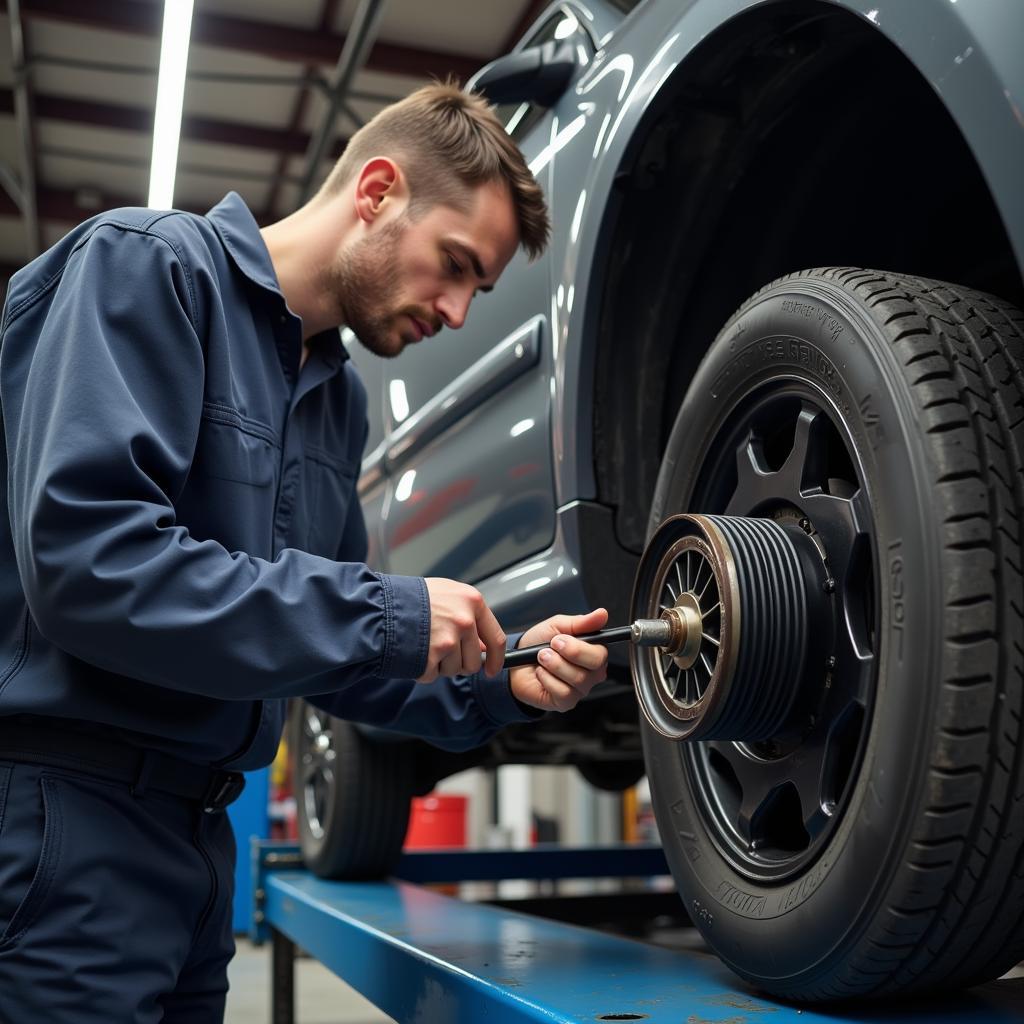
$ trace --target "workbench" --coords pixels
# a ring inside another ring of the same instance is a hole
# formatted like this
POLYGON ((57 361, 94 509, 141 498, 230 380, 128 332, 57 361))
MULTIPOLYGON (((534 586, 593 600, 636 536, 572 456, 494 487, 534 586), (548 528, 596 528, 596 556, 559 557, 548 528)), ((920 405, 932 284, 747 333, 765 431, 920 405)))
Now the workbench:
MULTIPOLYGON (((668 872, 659 847, 537 848, 528 851, 422 852, 404 854, 393 881, 367 883, 324 881, 303 870, 297 846, 259 841, 252 846, 255 893, 252 939, 272 942, 272 1024, 294 1024, 294 960, 297 946, 311 955, 401 1024, 516 1024, 520 1022, 647 1021, 651 1024, 769 1024, 819 1024, 870 1020, 871 1024, 1020 1024, 1024 1019, 1024 977, 1005 980, 932 1001, 864 1003, 839 1011, 792 1007, 757 994, 696 941, 691 949, 672 949, 525 913, 512 906, 543 911, 544 898, 496 906, 459 899, 427 887, 426 883, 452 883, 472 880, 654 877, 668 872)), ((671 919, 682 907, 674 891, 623 892, 622 906, 645 914, 662 905, 671 919)), ((613 911, 609 896, 571 897, 595 908, 594 921, 613 911)))

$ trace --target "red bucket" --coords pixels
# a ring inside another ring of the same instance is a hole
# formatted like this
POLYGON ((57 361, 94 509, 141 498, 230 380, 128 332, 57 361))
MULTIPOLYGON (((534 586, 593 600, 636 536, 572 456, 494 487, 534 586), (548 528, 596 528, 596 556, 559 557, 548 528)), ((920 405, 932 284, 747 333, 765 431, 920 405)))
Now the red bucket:
POLYGON ((426 797, 413 798, 409 825, 404 844, 404 849, 418 849, 443 847, 462 848, 466 846, 466 824, 468 797, 464 795, 448 794, 428 794, 426 797))

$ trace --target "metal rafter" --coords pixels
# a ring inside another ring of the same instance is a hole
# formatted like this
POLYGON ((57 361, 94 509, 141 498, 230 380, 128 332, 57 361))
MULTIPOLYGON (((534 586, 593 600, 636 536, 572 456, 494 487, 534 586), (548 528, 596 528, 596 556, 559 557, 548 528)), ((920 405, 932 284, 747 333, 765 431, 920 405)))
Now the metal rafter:
MULTIPOLYGON (((51 145, 38 147, 37 152, 39 156, 126 167, 134 167, 148 172, 152 164, 149 158, 127 156, 107 150, 101 151, 51 145)), ((273 172, 254 170, 245 167, 197 163, 178 160, 178 174, 192 174, 226 178, 232 181, 249 181, 265 184, 270 183, 273 172)), ((297 185, 302 182, 298 175, 285 175, 285 183, 297 185)), ((0 163, 0 175, 4 166, 0 163)))
MULTIPOLYGON (((288 152, 280 152, 278 158, 271 184, 264 206, 264 218, 270 222, 275 216, 290 156, 288 152)), ((290 132, 299 132, 304 122, 311 95, 309 87, 304 85, 299 91, 294 102, 286 130, 290 132)), ((341 0, 323 0, 318 21, 318 30, 324 32, 329 32, 334 23, 341 0)), ((305 68, 306 75, 316 72, 316 65, 308 62, 305 68)))
MULTIPOLYGON (((198 141, 301 154, 307 152, 310 134, 185 114, 182 121, 182 138, 198 141)), ((153 110, 149 107, 135 107, 61 96, 43 95, 36 93, 34 99, 37 118, 67 121, 147 134, 152 132, 153 110)), ((14 91, 0 88, 0 113, 14 113, 14 91)), ((339 139, 331 152, 340 155, 346 140, 339 139)))
MULTIPOLYGON (((246 52, 297 63, 334 64, 345 43, 345 34, 216 14, 197 10, 193 16, 192 43, 246 52)), ((73 23, 96 29, 107 29, 160 38, 162 5, 131 0, 20 0, 24 18, 42 18, 73 23)), ((377 43, 368 57, 367 68, 376 71, 420 77, 455 75, 462 81, 471 76, 488 58, 484 56, 447 54, 389 43, 377 43)), ((11 0, 0 0, 0 11, 9 10, 11 0)))
MULTIPOLYGON (((63 189, 40 187, 38 194, 37 209, 41 220, 59 222, 73 225, 104 210, 125 206, 136 206, 145 201, 145 190, 143 185, 138 194, 128 195, 109 193, 93 189, 63 189), (87 204, 82 201, 86 197, 90 200, 87 204)), ((20 210, 11 198, 0 191, 0 216, 19 216, 20 210)), ((207 212, 185 204, 176 204, 176 208, 201 213, 207 212)))
POLYGON ((20 210, 26 230, 26 251, 29 259, 34 258, 41 250, 41 237, 37 207, 33 113, 33 105, 29 82, 29 74, 26 64, 26 50, 20 4, 20 0, 8 0, 8 18, 10 26, 14 85, 13 106, 17 125, 21 171, 20 188, 20 210))
POLYGON ((318 174, 320 163, 327 151, 338 111, 345 101, 348 90, 357 72, 363 67, 372 48, 384 9, 384 0, 359 0, 350 31, 340 54, 332 81, 328 107, 323 116, 320 127, 311 141, 306 154, 306 165, 299 198, 300 205, 308 199, 318 174))
MULTIPOLYGON (((327 78, 316 66, 310 65, 308 70, 300 74, 256 74, 206 69, 189 69, 187 78, 191 81, 208 81, 241 84, 293 86, 327 93, 329 89, 327 78)), ((27 65, 30 70, 43 65, 70 69, 151 78, 157 78, 158 69, 147 65, 134 65, 33 53, 27 65)), ((397 95, 361 90, 349 90, 349 98, 388 105, 401 97, 397 95)))

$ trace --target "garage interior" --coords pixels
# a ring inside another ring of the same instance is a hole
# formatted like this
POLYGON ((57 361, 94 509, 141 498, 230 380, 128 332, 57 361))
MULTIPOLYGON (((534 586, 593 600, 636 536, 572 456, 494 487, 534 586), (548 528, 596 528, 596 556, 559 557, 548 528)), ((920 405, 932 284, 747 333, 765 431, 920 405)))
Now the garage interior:
MULTIPOLYGON (((434 79, 465 81, 488 62, 508 52, 551 4, 546 0, 475 4, 462 0, 361 2, 357 0, 199 0, 193 11, 173 197, 174 208, 205 214, 229 189, 239 192, 263 226, 297 208, 318 186, 343 149, 348 136, 386 106, 434 79)), ((3 1, 0 12, 0 288, 12 274, 79 223, 106 209, 147 205, 164 6, 156 0, 3 1)), ((575 845, 619 840, 623 826, 621 799, 593 789, 572 769, 508 766, 495 773, 468 772, 441 782, 438 793, 450 799, 461 840, 470 846, 527 845, 539 834, 575 845), (501 818, 492 820, 497 790, 503 793, 501 818)), ((297 962, 297 1021, 368 1023, 391 1020, 310 957, 297 962)), ((239 916, 239 954, 233 966, 226 1021, 269 1021, 266 948, 249 946, 239 916)), ((284 834, 291 809, 286 800, 261 816, 284 834)), ((653 830, 649 807, 637 806, 637 832, 653 830)), ((513 895, 527 883, 507 882, 502 891, 513 895)))
MULTIPOLYGON (((940 231, 933 211, 949 201, 941 174, 917 177, 916 158, 892 159, 891 188, 873 196, 869 177, 884 155, 900 147, 899 116, 868 125, 879 109, 927 91, 893 54, 877 50, 874 85, 865 93, 844 79, 845 64, 824 76, 823 40, 841 40, 851 64, 862 58, 870 28, 851 28, 842 17, 803 20, 804 3, 782 3, 785 37, 762 41, 759 23, 738 19, 664 106, 653 109, 642 139, 619 170, 616 214, 604 223, 603 295, 590 299, 599 322, 592 373, 594 523, 610 508, 615 521, 581 537, 592 555, 606 545, 608 571, 592 591, 625 624, 633 576, 650 536, 648 517, 679 401, 722 324, 760 287, 801 267, 832 265, 836 239, 847 241, 852 266, 868 265, 885 222, 905 215, 909 227, 886 256, 893 265, 1022 303, 1024 293, 1014 251, 977 167, 957 151, 946 166, 971 217, 958 234, 940 231), (682 177, 702 185, 728 179, 720 206, 695 199, 666 212, 661 198, 682 177), (834 139, 805 164, 790 158, 807 129, 834 115, 834 139), (834 212, 827 231, 793 211, 810 201, 834 212), (754 126, 773 92, 771 143, 747 158, 769 130, 754 126), (665 323, 693 344, 665 347, 665 323), (852 154, 842 143, 870 131, 871 141, 852 154), (638 449, 636 433, 659 442, 638 449), (811 92, 825 78, 831 91, 811 92)), ((187 31, 187 60, 173 173, 157 185, 153 141, 165 0, 0 0, 0 285, 82 222, 108 209, 156 205, 204 214, 233 189, 265 227, 297 209, 317 190, 352 134, 387 106, 433 80, 466 82, 484 66, 509 52, 546 17, 573 17, 550 0, 196 0, 187 31)), ((655 971, 672 971, 673 959, 714 973, 720 966, 691 919, 712 912, 696 901, 684 908, 663 857, 648 778, 627 778, 642 755, 635 726, 599 743, 623 742, 622 774, 585 760, 572 733, 551 728, 547 755, 512 764, 476 762, 415 797, 400 875, 428 895, 420 911, 455 950, 463 919, 448 920, 445 901, 511 911, 494 940, 510 976, 540 939, 515 912, 583 931, 558 933, 575 986, 598 986, 615 973, 614 957, 642 944, 655 971), (560 876, 543 862, 514 878, 480 861, 439 868, 424 853, 442 846, 461 853, 509 851, 633 851, 619 870, 605 862, 560 876)), ((330 902, 319 880, 299 881, 298 816, 301 798, 286 741, 272 767, 251 773, 243 798, 230 808, 239 847, 234 922, 237 944, 225 1019, 230 1024, 383 1024, 394 1020, 338 975, 334 958, 319 951, 338 941, 317 925, 304 938, 280 938, 271 907, 330 902)), ((868 1018, 760 1002, 750 988, 731 989, 722 968, 719 997, 702 993, 688 1020, 736 1024, 768 1010, 796 1020, 946 1020, 936 1003, 873 1007, 868 1018)), ((392 946, 375 946, 373 913, 335 908, 327 917, 366 962, 365 971, 431 993, 434 953, 399 968, 397 947, 416 945, 397 924, 392 946)), ((956 1002, 949 1018, 1001 1024, 1024 1019, 1023 964, 989 985, 1005 986, 991 1003, 956 1002)), ((654 1019, 669 987, 698 989, 697 977, 658 975, 644 1013, 610 1007, 600 1020, 654 1019)), ((447 1003, 435 994, 408 1020, 483 1020, 485 1002, 447 1003)), ((929 118, 914 130, 948 142, 957 131, 929 92, 929 118)), ((617 701, 633 704, 628 658, 619 656, 617 701)), ((352 884, 352 907, 366 908, 361 880, 352 884)), ((630 0, 608 0, 620 12, 635 8, 630 0)), ((531 1019, 517 1008, 502 1020, 531 1019)))

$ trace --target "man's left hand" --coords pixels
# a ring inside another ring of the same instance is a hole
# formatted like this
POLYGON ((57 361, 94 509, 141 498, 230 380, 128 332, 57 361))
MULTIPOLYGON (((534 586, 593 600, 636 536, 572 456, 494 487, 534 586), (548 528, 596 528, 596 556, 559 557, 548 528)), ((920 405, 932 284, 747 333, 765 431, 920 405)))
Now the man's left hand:
POLYGON ((523 634, 517 646, 524 647, 547 643, 550 648, 540 652, 538 663, 510 669, 510 684, 513 695, 527 705, 547 711, 567 712, 598 683, 606 679, 607 647, 578 640, 579 635, 594 632, 604 627, 608 616, 605 608, 598 608, 584 615, 556 615, 534 626, 523 634))

